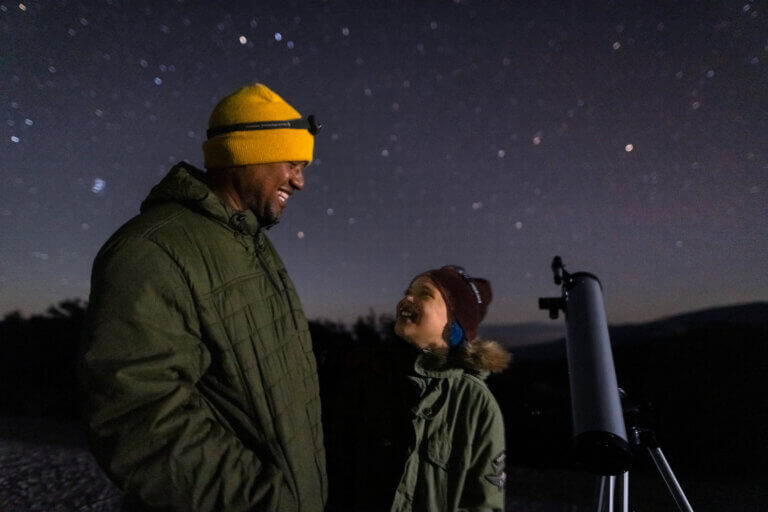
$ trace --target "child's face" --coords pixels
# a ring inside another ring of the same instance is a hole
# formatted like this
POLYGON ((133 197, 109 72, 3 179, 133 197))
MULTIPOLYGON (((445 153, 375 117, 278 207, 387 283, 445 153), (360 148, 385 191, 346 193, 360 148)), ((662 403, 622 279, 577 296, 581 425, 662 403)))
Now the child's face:
POLYGON ((431 280, 425 276, 420 276, 412 282, 405 294, 404 298, 397 304, 396 315, 395 333, 410 343, 421 349, 447 349, 447 344, 443 337, 443 333, 448 321, 447 308, 442 295, 431 280))

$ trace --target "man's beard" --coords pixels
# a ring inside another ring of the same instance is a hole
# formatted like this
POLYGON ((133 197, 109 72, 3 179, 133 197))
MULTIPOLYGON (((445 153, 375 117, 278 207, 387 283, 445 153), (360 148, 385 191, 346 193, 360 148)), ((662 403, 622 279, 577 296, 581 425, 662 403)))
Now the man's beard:
POLYGON ((267 207, 266 211, 263 215, 254 211, 257 218, 261 227, 268 229, 272 227, 278 223, 283 210, 277 211, 271 207, 267 207))

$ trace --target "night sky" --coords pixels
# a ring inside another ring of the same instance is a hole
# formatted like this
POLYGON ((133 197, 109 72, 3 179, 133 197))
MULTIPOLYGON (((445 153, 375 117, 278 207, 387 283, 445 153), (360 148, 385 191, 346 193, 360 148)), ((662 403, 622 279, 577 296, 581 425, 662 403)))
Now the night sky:
POLYGON ((317 1, 269 2, 164 2, 0 0, 0 315, 15 309, 34 314, 65 298, 87 298, 91 263, 98 249, 121 224, 137 213, 142 198, 180 159, 202 167, 202 143, 210 111, 219 99, 245 84, 260 81, 274 89, 304 115, 315 114, 325 127, 316 138, 316 160, 306 172, 306 190, 293 197, 271 235, 299 291, 308 317, 348 321, 370 309, 390 313, 414 273, 445 264, 457 264, 493 282, 495 297, 486 322, 546 321, 546 313, 537 309, 537 297, 558 294, 549 268, 553 255, 561 255, 569 271, 588 270, 602 279, 609 322, 635 322, 711 306, 768 299, 768 4, 762 1, 672 2, 317 1))

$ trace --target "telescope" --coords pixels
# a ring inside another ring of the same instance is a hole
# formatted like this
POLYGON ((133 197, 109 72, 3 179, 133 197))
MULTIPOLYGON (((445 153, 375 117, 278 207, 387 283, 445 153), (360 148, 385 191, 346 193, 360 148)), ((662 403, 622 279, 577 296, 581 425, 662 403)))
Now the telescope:
POLYGON ((587 272, 567 273, 560 257, 555 255, 551 265, 555 284, 561 287, 561 297, 539 298, 539 308, 548 310, 551 319, 557 319, 560 311, 564 312, 566 327, 566 342, 573 425, 573 449, 576 463, 599 476, 596 500, 598 512, 614 512, 616 476, 621 475, 622 485, 620 489, 623 512, 629 512, 629 471, 633 456, 632 446, 646 449, 650 455, 681 512, 694 512, 661 450, 652 429, 639 427, 630 414, 630 438, 628 438, 621 401, 623 391, 618 387, 600 281, 595 275, 587 272))
POLYGON ((549 317, 556 320, 560 311, 564 312, 566 327, 566 347, 572 408, 574 455, 578 464, 599 475, 617 475, 629 470, 632 459, 632 452, 628 439, 623 416, 603 300, 601 283, 595 275, 585 272, 567 273, 560 257, 556 256, 551 264, 555 284, 562 287, 561 298, 539 298, 539 308, 549 310, 549 317))

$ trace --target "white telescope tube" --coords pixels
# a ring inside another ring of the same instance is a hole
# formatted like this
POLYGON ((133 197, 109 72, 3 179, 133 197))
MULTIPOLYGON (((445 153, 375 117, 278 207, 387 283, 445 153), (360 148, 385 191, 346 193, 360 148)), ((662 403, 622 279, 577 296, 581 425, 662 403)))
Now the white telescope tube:
POLYGON ((632 453, 627 439, 607 324, 600 282, 594 275, 584 272, 569 274, 564 281, 564 305, 566 324, 566 339, 573 423, 574 449, 577 461, 593 472, 603 475, 617 475, 629 470, 632 453))

